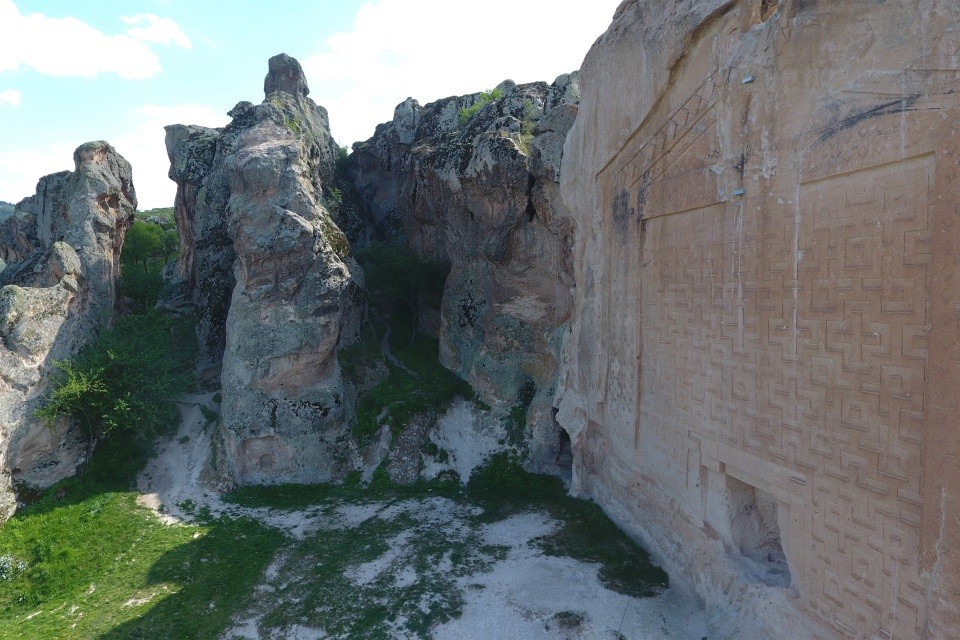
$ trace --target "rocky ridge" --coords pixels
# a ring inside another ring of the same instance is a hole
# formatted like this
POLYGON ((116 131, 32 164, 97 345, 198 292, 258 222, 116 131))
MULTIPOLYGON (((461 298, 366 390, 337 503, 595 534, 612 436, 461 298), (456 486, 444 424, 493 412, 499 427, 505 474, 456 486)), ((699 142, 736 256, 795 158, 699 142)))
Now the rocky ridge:
POLYGON ((439 306, 439 322, 428 307, 420 315, 422 328, 439 335, 441 363, 474 386, 481 400, 505 412, 517 407, 524 414, 521 435, 530 448, 532 466, 540 470, 560 471, 564 437, 551 415, 560 338, 569 317, 573 266, 570 261, 571 227, 558 192, 563 140, 576 115, 580 93, 576 73, 558 77, 552 85, 542 82, 519 85, 507 80, 491 91, 440 100, 423 106, 411 98, 397 105, 392 121, 378 126, 374 137, 353 146, 353 177, 366 227, 357 240, 384 239, 403 242, 422 258, 449 261, 451 267, 439 306))
POLYGON ((55 361, 69 358, 92 340, 114 312, 120 252, 126 232, 132 223, 137 201, 129 163, 104 141, 82 144, 74 153, 75 170, 48 175, 39 180, 36 194, 21 201, 0 229, 0 427, 0 522, 11 515, 16 506, 14 482, 43 488, 73 473, 86 451, 84 436, 62 425, 52 430, 33 414, 55 361))

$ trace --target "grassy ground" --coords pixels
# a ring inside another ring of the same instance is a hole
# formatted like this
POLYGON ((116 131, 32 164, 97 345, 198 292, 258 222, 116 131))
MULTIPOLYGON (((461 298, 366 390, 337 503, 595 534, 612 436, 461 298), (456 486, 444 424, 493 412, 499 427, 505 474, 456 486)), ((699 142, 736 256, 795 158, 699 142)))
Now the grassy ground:
POLYGON ((282 637, 294 625, 321 628, 335 638, 388 638, 392 630, 427 638, 432 626, 459 616, 464 600, 456 581, 480 573, 504 556, 504 548, 483 543, 482 526, 525 511, 540 511, 562 522, 555 532, 534 541, 545 553, 597 562, 606 587, 631 595, 652 595, 666 586, 666 574, 649 564, 646 555, 608 521, 595 505, 567 497, 556 479, 526 474, 502 457, 477 474, 468 486, 437 482, 406 487, 391 486, 380 472, 368 487, 353 481, 340 487, 294 485, 240 489, 230 499, 238 508, 265 507, 282 512, 312 510, 331 526, 319 526, 299 539, 247 517, 226 517, 183 525, 164 525, 139 505, 129 483, 145 452, 131 457, 121 442, 102 453, 85 476, 57 486, 0 528, 0 550, 26 565, 0 582, 0 638, 218 638, 246 617, 254 616, 256 633, 282 637), (369 510, 369 515, 348 525, 336 526, 338 514, 369 510))
POLYGON ((99 453, 84 476, 63 482, 0 527, 0 555, 9 554, 22 568, 0 582, 0 638, 215 638, 238 610, 283 541, 283 534, 252 521, 225 519, 200 525, 166 526, 150 512, 137 504, 131 481, 148 453, 134 441, 117 440, 99 453))

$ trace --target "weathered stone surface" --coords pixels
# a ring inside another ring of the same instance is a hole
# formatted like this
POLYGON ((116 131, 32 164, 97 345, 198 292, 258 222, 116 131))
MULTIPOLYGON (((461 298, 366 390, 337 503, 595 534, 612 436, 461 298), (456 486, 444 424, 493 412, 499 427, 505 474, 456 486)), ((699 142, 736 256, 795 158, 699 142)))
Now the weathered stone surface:
POLYGON ((268 72, 264 82, 264 92, 267 96, 276 92, 284 92, 296 97, 308 97, 309 89, 301 66, 297 60, 285 54, 280 54, 268 60, 268 72))
POLYGON ((171 285, 164 295, 166 304, 187 300, 195 304, 199 353, 198 369, 202 379, 212 382, 218 380, 225 341, 225 325, 234 283, 233 266, 235 252, 227 231, 227 205, 230 194, 230 175, 225 166, 225 158, 235 151, 237 138, 246 121, 237 122, 237 115, 246 113, 253 105, 241 103, 230 112, 236 119, 224 129, 213 129, 197 126, 171 125, 166 127, 166 146, 171 165, 168 176, 178 184, 175 200, 175 215, 180 241, 180 249, 171 285))
POLYGON ((70 357, 91 340, 113 314, 120 252, 126 231, 132 222, 136 204, 130 165, 105 142, 90 142, 79 147, 74 154, 75 170, 41 177, 35 195, 20 202, 0 233, 0 254, 7 265, 0 274, 0 520, 8 518, 17 504, 11 487, 14 482, 44 487, 72 473, 86 451, 81 435, 62 428, 51 430, 33 415, 54 361, 70 357))
POLYGON ((526 427, 535 468, 554 470, 561 437, 551 412, 560 336, 568 318, 572 268, 569 257, 570 228, 557 192, 563 140, 575 117, 579 93, 576 74, 560 76, 552 85, 503 83, 493 92, 445 99, 422 107, 411 98, 397 106, 393 121, 379 126, 372 139, 354 146, 355 182, 363 201, 372 237, 402 237, 421 257, 450 260, 451 268, 443 293, 439 329, 442 363, 472 384, 485 402, 507 408, 519 403, 529 404, 526 427))
POLYGON ((564 150, 561 194, 576 220, 574 320, 564 349, 558 419, 574 438, 574 490, 597 499, 626 528, 644 538, 677 579, 687 578, 732 637, 811 638, 948 638, 960 632, 960 545, 960 368, 957 201, 960 106, 956 41, 960 8, 955 2, 654 0, 623 2, 609 31, 594 45, 581 70, 583 101, 564 150))
POLYGON ((261 105, 240 102, 230 113, 234 120, 223 131, 178 125, 167 127, 167 143, 171 161, 171 177, 179 183, 176 210, 182 245, 178 273, 205 321, 199 335, 208 342, 204 366, 218 372, 223 387, 222 422, 223 458, 231 478, 238 483, 326 481, 339 472, 349 447, 343 439, 353 413, 335 355, 338 346, 354 341, 359 330, 362 307, 362 274, 349 255, 349 245, 324 206, 323 188, 332 178, 336 146, 330 135, 326 112, 308 99, 306 81, 296 60, 283 55, 273 58, 264 85, 269 94, 261 105))

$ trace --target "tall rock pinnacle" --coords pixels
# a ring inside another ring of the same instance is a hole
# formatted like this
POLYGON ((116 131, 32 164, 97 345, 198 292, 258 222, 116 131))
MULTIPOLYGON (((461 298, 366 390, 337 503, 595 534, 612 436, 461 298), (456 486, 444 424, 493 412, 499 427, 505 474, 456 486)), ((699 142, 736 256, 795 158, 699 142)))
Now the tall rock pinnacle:
POLYGON ((264 81, 264 91, 266 96, 279 90, 295 96, 307 97, 309 93, 309 88, 300 62, 284 53, 269 58, 268 71, 264 81))

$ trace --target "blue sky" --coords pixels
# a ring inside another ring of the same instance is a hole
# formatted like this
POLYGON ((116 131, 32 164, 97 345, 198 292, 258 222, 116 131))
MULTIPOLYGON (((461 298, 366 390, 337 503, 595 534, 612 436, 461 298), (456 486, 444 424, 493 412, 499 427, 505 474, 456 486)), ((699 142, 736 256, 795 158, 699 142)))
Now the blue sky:
POLYGON ((229 121, 225 114, 240 99, 260 103, 268 58, 282 51, 299 59, 306 71, 312 99, 329 110, 333 136, 343 145, 368 138, 378 123, 391 119, 394 106, 409 95, 425 103, 439 98, 489 89, 508 77, 518 82, 554 79, 557 75, 578 68, 590 45, 607 27, 620 0, 284 0, 278 3, 243 0, 0 0, 0 200, 16 202, 32 193, 39 176, 72 167, 72 150, 87 140, 108 139, 132 164, 141 209, 172 205, 175 187, 168 179, 162 126, 175 123, 221 126, 229 121))

